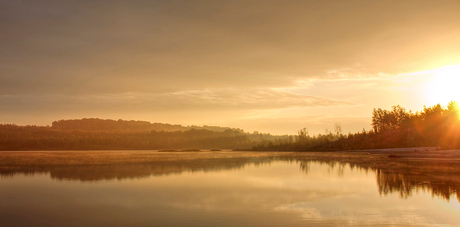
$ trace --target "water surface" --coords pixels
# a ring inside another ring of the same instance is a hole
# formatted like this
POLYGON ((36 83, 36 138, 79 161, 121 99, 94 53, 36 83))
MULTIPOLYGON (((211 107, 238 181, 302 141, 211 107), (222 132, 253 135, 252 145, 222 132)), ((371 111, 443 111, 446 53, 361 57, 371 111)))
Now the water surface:
POLYGON ((398 173, 389 173, 342 163, 307 160, 300 158, 257 154, 257 155, 232 155, 224 158, 170 159, 166 162, 79 165, 24 166, 19 170, 9 171, 4 170, 0 179, 0 214, 1 226, 460 226, 460 206, 455 192, 451 188, 447 197, 421 183, 416 187, 403 186, 414 181, 398 173))

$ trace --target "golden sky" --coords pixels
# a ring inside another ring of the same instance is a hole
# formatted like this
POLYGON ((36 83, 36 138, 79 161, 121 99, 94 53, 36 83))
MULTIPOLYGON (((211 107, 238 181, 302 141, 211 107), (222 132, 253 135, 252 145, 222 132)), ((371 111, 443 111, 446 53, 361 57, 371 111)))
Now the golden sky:
POLYGON ((460 100, 460 92, 456 90, 460 74, 460 1, 397 0, 393 1, 249 1, 185 1, 166 0, 100 1, 30 0, 18 1, 0 0, 0 123, 50 125, 53 120, 92 117, 107 119, 128 119, 188 125, 214 125, 235 127, 250 131, 269 132, 273 134, 296 134, 298 129, 305 127, 312 133, 324 133, 325 129, 333 130, 335 123, 341 124, 344 132, 355 132, 370 128, 372 108, 388 108, 398 104, 414 111, 422 109, 423 105, 446 104, 451 100, 460 100))

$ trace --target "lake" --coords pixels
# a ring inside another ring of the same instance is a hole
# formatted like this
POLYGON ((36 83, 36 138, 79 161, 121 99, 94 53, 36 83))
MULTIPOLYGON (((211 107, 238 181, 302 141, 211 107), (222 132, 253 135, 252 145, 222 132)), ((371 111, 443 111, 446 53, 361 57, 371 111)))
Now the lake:
MULTIPOLYGON (((67 152, 0 152, 0 226, 460 226, 460 207, 458 195, 458 176, 450 174, 445 178, 433 171, 432 175, 419 171, 391 171, 392 168, 403 169, 412 164, 397 160, 388 164, 396 166, 389 169, 375 167, 375 162, 370 162, 368 157, 341 153, 339 158, 336 154, 269 152, 191 152, 164 153, 153 151, 85 151, 67 152)), ((458 162, 442 164, 451 171, 457 172, 458 162)))

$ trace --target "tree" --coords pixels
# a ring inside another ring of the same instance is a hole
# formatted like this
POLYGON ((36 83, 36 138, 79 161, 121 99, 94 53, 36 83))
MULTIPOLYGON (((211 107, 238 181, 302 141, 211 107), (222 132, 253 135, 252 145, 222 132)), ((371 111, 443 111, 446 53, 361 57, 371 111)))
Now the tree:
POLYGON ((340 136, 342 133, 342 128, 340 124, 336 123, 335 124, 335 131, 337 136, 340 136))
POLYGON ((307 140, 308 130, 305 128, 301 129, 298 132, 298 140, 300 144, 302 144, 306 143, 307 140))
POLYGON ((400 128, 406 123, 410 116, 405 110, 404 108, 398 105, 396 106, 392 106, 392 111, 384 110, 380 108, 377 109, 373 108, 372 124, 371 124, 375 132, 377 133, 386 131, 391 130, 399 129, 400 128))

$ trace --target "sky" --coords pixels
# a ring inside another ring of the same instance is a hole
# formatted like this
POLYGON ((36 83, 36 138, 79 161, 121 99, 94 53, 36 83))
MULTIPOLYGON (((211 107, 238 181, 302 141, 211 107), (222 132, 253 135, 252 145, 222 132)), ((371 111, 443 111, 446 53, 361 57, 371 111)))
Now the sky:
POLYGON ((334 130, 334 124, 340 124, 344 133, 369 130, 373 108, 389 109, 396 104, 414 112, 438 103, 444 106, 451 100, 460 100, 460 92, 455 89, 460 82, 460 0, 353 1, 302 1, 240 0, 229 1, 159 0, 105 1, 65 0, 0 0, 0 123, 14 123, 20 125, 50 125, 54 120, 90 118, 136 120, 187 125, 213 125, 240 128, 249 132, 257 131, 275 134, 296 134, 299 129, 307 128, 311 135, 334 130))

